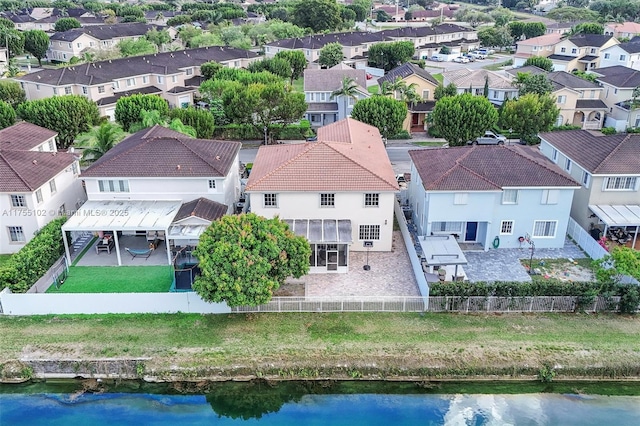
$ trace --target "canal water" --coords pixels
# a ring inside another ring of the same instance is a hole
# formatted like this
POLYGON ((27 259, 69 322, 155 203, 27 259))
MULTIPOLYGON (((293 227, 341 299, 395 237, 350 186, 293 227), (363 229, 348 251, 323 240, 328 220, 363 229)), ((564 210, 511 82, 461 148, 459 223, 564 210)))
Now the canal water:
POLYGON ((324 383, 296 382, 272 384, 262 382, 248 384, 224 383, 208 386, 205 393, 178 394, 176 387, 122 384, 86 392, 76 383, 13 385, 0 385, 0 425, 92 425, 234 425, 238 424, 285 425, 501 425, 640 425, 640 386, 611 383, 603 385, 578 383, 557 385, 527 384, 455 384, 363 383, 324 383), (611 395, 588 393, 599 389, 611 395), (504 393, 486 393, 493 389, 504 393))

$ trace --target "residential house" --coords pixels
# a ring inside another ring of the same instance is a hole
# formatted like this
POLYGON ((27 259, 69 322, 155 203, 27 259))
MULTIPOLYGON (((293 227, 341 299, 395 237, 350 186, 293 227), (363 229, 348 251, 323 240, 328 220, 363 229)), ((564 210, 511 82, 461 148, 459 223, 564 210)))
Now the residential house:
POLYGON ((602 58, 600 62, 600 68, 603 68, 615 66, 622 66, 638 70, 640 70, 640 39, 639 41, 622 43, 610 47, 602 51, 602 58))
POLYGON ((63 227, 63 231, 108 232, 114 237, 113 248, 116 253, 113 264, 122 265, 121 239, 144 234, 152 242, 158 239, 166 241, 167 263, 172 263, 176 246, 195 245, 202 233, 212 221, 225 214, 233 213, 240 197, 239 152, 241 146, 239 142, 196 139, 160 126, 140 130, 126 138, 81 173, 89 200, 63 227), (104 212, 97 215, 90 212, 104 212))
POLYGON ((55 24, 60 18, 71 17, 78 19, 82 26, 104 24, 104 19, 96 17, 89 11, 82 8, 71 8, 63 9, 47 7, 35 7, 37 8, 26 9, 15 11, 6 11, 1 14, 15 24, 15 28, 21 31, 32 30, 42 30, 48 32, 54 32, 55 24))
POLYGON ((350 116, 354 105, 359 100, 371 97, 366 88, 366 71, 362 69, 354 69, 343 64, 339 64, 330 69, 305 69, 304 74, 304 87, 305 99, 308 105, 305 118, 310 121, 312 127, 317 128, 345 118, 350 116), (357 86, 353 97, 342 95, 332 97, 333 92, 341 89, 345 78, 352 79, 357 86))
POLYGON ((483 69, 478 69, 474 70, 468 69, 457 69, 455 70, 448 70, 442 73, 443 77, 443 85, 454 84, 457 88, 459 94, 466 93, 470 93, 477 96, 484 96, 485 85, 488 85, 488 100, 495 105, 500 105, 507 100, 516 98, 518 95, 518 89, 513 85, 510 76, 505 76, 496 72, 483 69))
POLYGON ((261 146, 259 150, 245 190, 249 197, 252 212, 268 218, 279 217, 287 222, 296 234, 305 236, 311 245, 312 251, 310 263, 312 273, 349 271, 349 251, 391 251, 392 245, 394 206, 399 188, 378 128, 347 118, 318 129, 318 141, 301 144, 261 146))
POLYGON ((602 129, 607 110, 609 109, 603 100, 604 92, 603 88, 596 84, 563 71, 557 71, 549 73, 537 67, 528 66, 510 70, 506 72, 515 76, 520 73, 545 74, 553 86, 552 96, 556 99, 556 105, 560 110, 556 123, 557 126, 566 125, 573 125, 580 126, 584 129, 602 129))
POLYGON ((21 122, 0 131, 0 206, 0 253, 13 253, 19 251, 34 235, 41 228, 55 218, 74 210, 87 199, 78 176, 80 170, 78 160, 71 152, 58 152, 55 143, 56 132, 25 122, 21 122))
POLYGON ((524 40, 516 42, 516 52, 514 58, 514 67, 519 67, 523 66, 527 59, 538 56, 547 57, 553 54, 555 45, 562 39, 562 34, 554 33, 549 34, 524 40))
POLYGON ((554 71, 563 71, 572 72, 573 70, 590 71, 600 66, 601 55, 601 51, 619 43, 615 38, 609 35, 583 34, 579 34, 562 40, 555 45, 553 54, 547 57, 553 61, 554 67, 554 71))
POLYGON ((596 69, 593 73, 598 76, 596 80, 602 87, 604 92, 602 99, 609 109, 605 123, 605 127, 613 127, 618 131, 624 131, 628 128, 640 128, 640 104, 634 103, 633 98, 634 90, 640 87, 640 71, 621 66, 613 66, 609 67, 596 69))
MULTIPOLYGON (((435 105, 434 92, 439 83, 429 72, 412 63, 406 63, 397 67, 378 79, 378 83, 381 87, 385 83, 392 84, 399 78, 405 83, 407 87, 413 87, 416 92, 421 99, 421 102, 409 102, 407 116, 403 123, 403 129, 410 133, 415 132, 423 132, 427 130, 427 117, 435 105)), ((400 100, 400 94, 395 92, 394 97, 400 100)))
POLYGON ((603 223, 607 227, 624 227, 629 226, 636 227, 640 225, 640 135, 636 134, 597 135, 580 129, 574 131, 543 133, 539 135, 541 139, 540 151, 568 173, 581 184, 574 197, 570 216, 587 231, 603 223))
POLYGON ((640 23, 627 21, 627 22, 620 23, 614 22, 605 24, 604 29, 604 35, 611 35, 618 39, 631 39, 636 36, 640 36, 640 23))
MULTIPOLYGON (((83 53, 100 50, 107 50, 114 49, 120 41, 127 40, 137 40, 145 36, 147 32, 153 29, 165 29, 162 27, 141 23, 123 23, 125 24, 102 25, 78 28, 54 33, 50 38, 50 46, 47 52, 47 56, 48 60, 56 62, 69 62, 72 57, 82 57, 83 53)), ((173 38, 176 34, 174 29, 171 29, 173 38)))
POLYGON ((546 25, 545 34, 556 34, 563 35, 569 33, 577 25, 585 21, 571 21, 569 22, 555 22, 551 24, 546 25))
POLYGON ((396 5, 381 5, 375 8, 373 12, 374 18, 379 10, 385 12, 391 17, 391 20, 397 22, 405 20, 405 10, 396 3, 396 5))
POLYGON ((579 184, 538 152, 537 148, 517 145, 507 146, 491 146, 471 146, 409 151, 411 159, 411 180, 408 191, 413 220, 420 236, 453 235, 459 243, 480 245, 486 252, 490 248, 529 248, 525 240, 532 240, 537 248, 557 248, 563 246, 571 207, 571 199, 579 184))
POLYGON ((434 18, 442 18, 443 20, 447 19, 451 20, 458 9, 457 5, 442 5, 438 9, 422 10, 414 10, 411 14, 411 18, 410 22, 414 22, 425 21, 430 20, 434 18))
POLYGON ((201 82, 200 65, 205 62, 214 61, 231 68, 241 68, 258 59, 260 55, 250 51, 228 47, 213 46, 202 48, 109 60, 53 69, 46 69, 17 78, 25 92, 28 100, 47 98, 55 95, 72 94, 83 95, 97 103, 101 114, 114 120, 115 104, 120 97, 136 93, 159 94, 168 101, 170 106, 177 107, 192 104, 194 94, 201 82))

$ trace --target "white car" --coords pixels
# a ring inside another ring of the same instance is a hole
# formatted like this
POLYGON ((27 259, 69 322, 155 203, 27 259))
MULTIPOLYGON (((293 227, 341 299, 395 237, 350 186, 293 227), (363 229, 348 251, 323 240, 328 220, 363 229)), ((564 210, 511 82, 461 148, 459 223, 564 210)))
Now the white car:
POLYGON ((462 63, 468 63, 469 61, 469 59, 465 57, 461 56, 460 56, 453 59, 453 62, 462 63))
POLYGON ((467 144, 480 145, 504 145, 507 140, 505 136, 500 134, 497 134, 491 131, 486 131, 484 135, 479 137, 472 141, 467 142, 467 144))

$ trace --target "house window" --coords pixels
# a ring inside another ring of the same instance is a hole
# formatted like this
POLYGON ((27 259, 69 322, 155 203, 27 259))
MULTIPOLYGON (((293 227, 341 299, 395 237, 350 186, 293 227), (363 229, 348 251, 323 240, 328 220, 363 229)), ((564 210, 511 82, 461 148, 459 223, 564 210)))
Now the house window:
POLYGON ((557 97, 557 103, 560 104, 564 104, 566 101, 566 97, 565 95, 561 95, 557 97))
POLYGON ((335 207, 335 194, 331 194, 323 193, 321 194, 320 195, 320 206, 323 207, 335 207))
POLYGON ((565 53, 566 52, 566 48, 564 47, 562 47, 560 51, 562 52, 560 53, 565 53))
POLYGON ((422 94, 422 98, 423 100, 427 100, 429 99, 430 91, 428 90, 423 90, 422 94))
MULTIPOLYGON (((564 117, 562 115, 558 115, 558 117, 555 124, 557 126, 562 126, 564 121, 564 117)), ((557 151, 555 150, 554 149, 555 153, 555 154, 557 158, 557 151)), ((555 158, 554 161, 556 160, 555 158)))
POLYGON ((277 207, 277 194, 273 193, 267 193, 269 194, 264 194, 264 207, 277 207))
POLYGON ((128 78, 126 81, 127 88, 128 87, 130 87, 135 85, 135 78, 128 78))
POLYGON ((554 205, 558 203, 559 194, 559 190, 542 190, 541 204, 554 205))
POLYGON ((514 221, 510 220, 503 220, 505 221, 501 221, 500 230, 500 234, 503 235, 512 235, 513 233, 513 227, 514 221))
POLYGON ((142 82, 145 84, 147 84, 149 80, 148 76, 143 76, 142 78, 142 82))
POLYGON ((54 141, 53 139, 48 142, 49 151, 53 152, 54 150, 55 152, 55 146, 54 141))
POLYGON ((359 240, 380 240, 380 225, 360 225, 359 230, 359 240))
POLYGON ((39 91, 40 89, 40 85, 38 84, 36 84, 36 90, 39 91))
POLYGON ((532 236, 540 238, 554 238, 556 234, 557 221, 534 221, 534 227, 532 236))
POLYGON ((461 233, 463 228, 464 222, 434 222, 432 225, 432 232, 445 233, 461 233))
POLYGON ((556 164, 558 160, 558 151, 555 149, 553 149, 552 154, 552 159, 556 164))
POLYGON ((157 76, 157 83, 159 84, 163 84, 163 77, 161 76, 157 76))
POLYGON ((468 196, 468 194, 466 193, 455 193, 454 196, 454 204, 457 205, 462 205, 467 204, 468 196))
POLYGON ((216 189, 216 181, 213 179, 209 179, 208 182, 208 188, 211 189, 216 189))
POLYGON ((52 179, 49 183, 51 194, 53 194, 57 192, 56 183, 55 184, 55 179, 52 179))
POLYGON ((11 195, 11 203, 12 207, 17 208, 23 208, 27 207, 26 200, 26 199, 24 195, 11 195))
POLYGON ((72 43, 68 43, 68 48, 72 48, 72 43))
POLYGON ((186 71, 186 75, 193 75, 193 70, 192 68, 188 68, 186 71))
POLYGON ((517 204, 518 200, 518 190, 516 189, 505 189, 503 190, 502 199, 502 204, 517 204))
POLYGON ((368 193, 366 194, 365 195, 365 207, 378 207, 379 205, 379 194, 377 193, 368 193))
POLYGON ((42 203, 43 200, 42 191, 43 190, 39 189, 35 191, 36 199, 36 200, 38 204, 42 203))
POLYGON ((129 185, 127 180, 98 180, 99 192, 117 192, 115 193, 124 192, 129 192, 129 185))
POLYGON ((595 48, 591 48, 590 52, 591 54, 595 54, 596 53, 596 49, 595 48))
POLYGON ((565 171, 569 172, 571 171, 572 161, 568 158, 566 158, 565 165, 565 171))
POLYGON ((56 95, 58 94, 57 88, 53 88, 53 94, 56 95))
POLYGON ((114 90, 119 89, 120 86, 118 81, 114 81, 112 86, 114 90))
POLYGON ((65 95, 70 95, 72 93, 72 89, 69 85, 69 87, 65 87, 65 95))
POLYGON ((105 93, 105 89, 104 85, 100 85, 102 86, 98 86, 98 93, 103 94, 101 93, 105 93))
POLYGON ((572 48, 571 52, 572 54, 576 54, 577 53, 577 49, 576 48, 572 48))
POLYGON ((77 48, 81 48, 82 47, 82 43, 76 43, 77 48))
POLYGON ((10 241, 15 243, 20 242, 24 242, 26 241, 23 229, 21 226, 9 226, 8 229, 9 234, 10 238, 10 241))
POLYGON ((605 53, 604 55, 604 59, 610 59, 610 53, 605 53))
POLYGON ((177 81, 177 76, 173 75, 175 76, 172 76, 172 83, 176 83, 177 81))
POLYGON ((82 89, 83 94, 86 95, 88 94, 88 88, 85 86, 83 86, 82 89))
POLYGON ((621 61, 625 61, 626 59, 626 55, 622 54, 621 56, 620 54, 619 60, 621 61))
POLYGON ((588 172, 583 170, 582 183, 587 189, 589 186, 590 180, 590 176, 588 172))
POLYGON ((603 190, 607 191, 614 190, 620 190, 633 191, 636 189, 637 177, 607 177, 604 182, 603 190))
POLYGON ((78 166, 77 162, 74 162, 72 165, 72 171, 74 175, 77 175, 78 173, 78 166))
POLYGON ((326 101, 326 92, 325 94, 324 92, 320 94, 320 100, 322 101, 326 101))

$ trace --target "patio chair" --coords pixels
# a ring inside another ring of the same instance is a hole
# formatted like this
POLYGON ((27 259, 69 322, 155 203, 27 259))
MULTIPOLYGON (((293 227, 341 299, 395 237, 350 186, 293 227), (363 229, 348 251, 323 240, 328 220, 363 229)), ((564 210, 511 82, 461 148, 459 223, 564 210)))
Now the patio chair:
POLYGON ((154 250, 153 248, 145 249, 134 249, 126 248, 125 246, 125 250, 131 255, 132 255, 132 259, 138 257, 143 257, 146 259, 148 259, 154 250))

